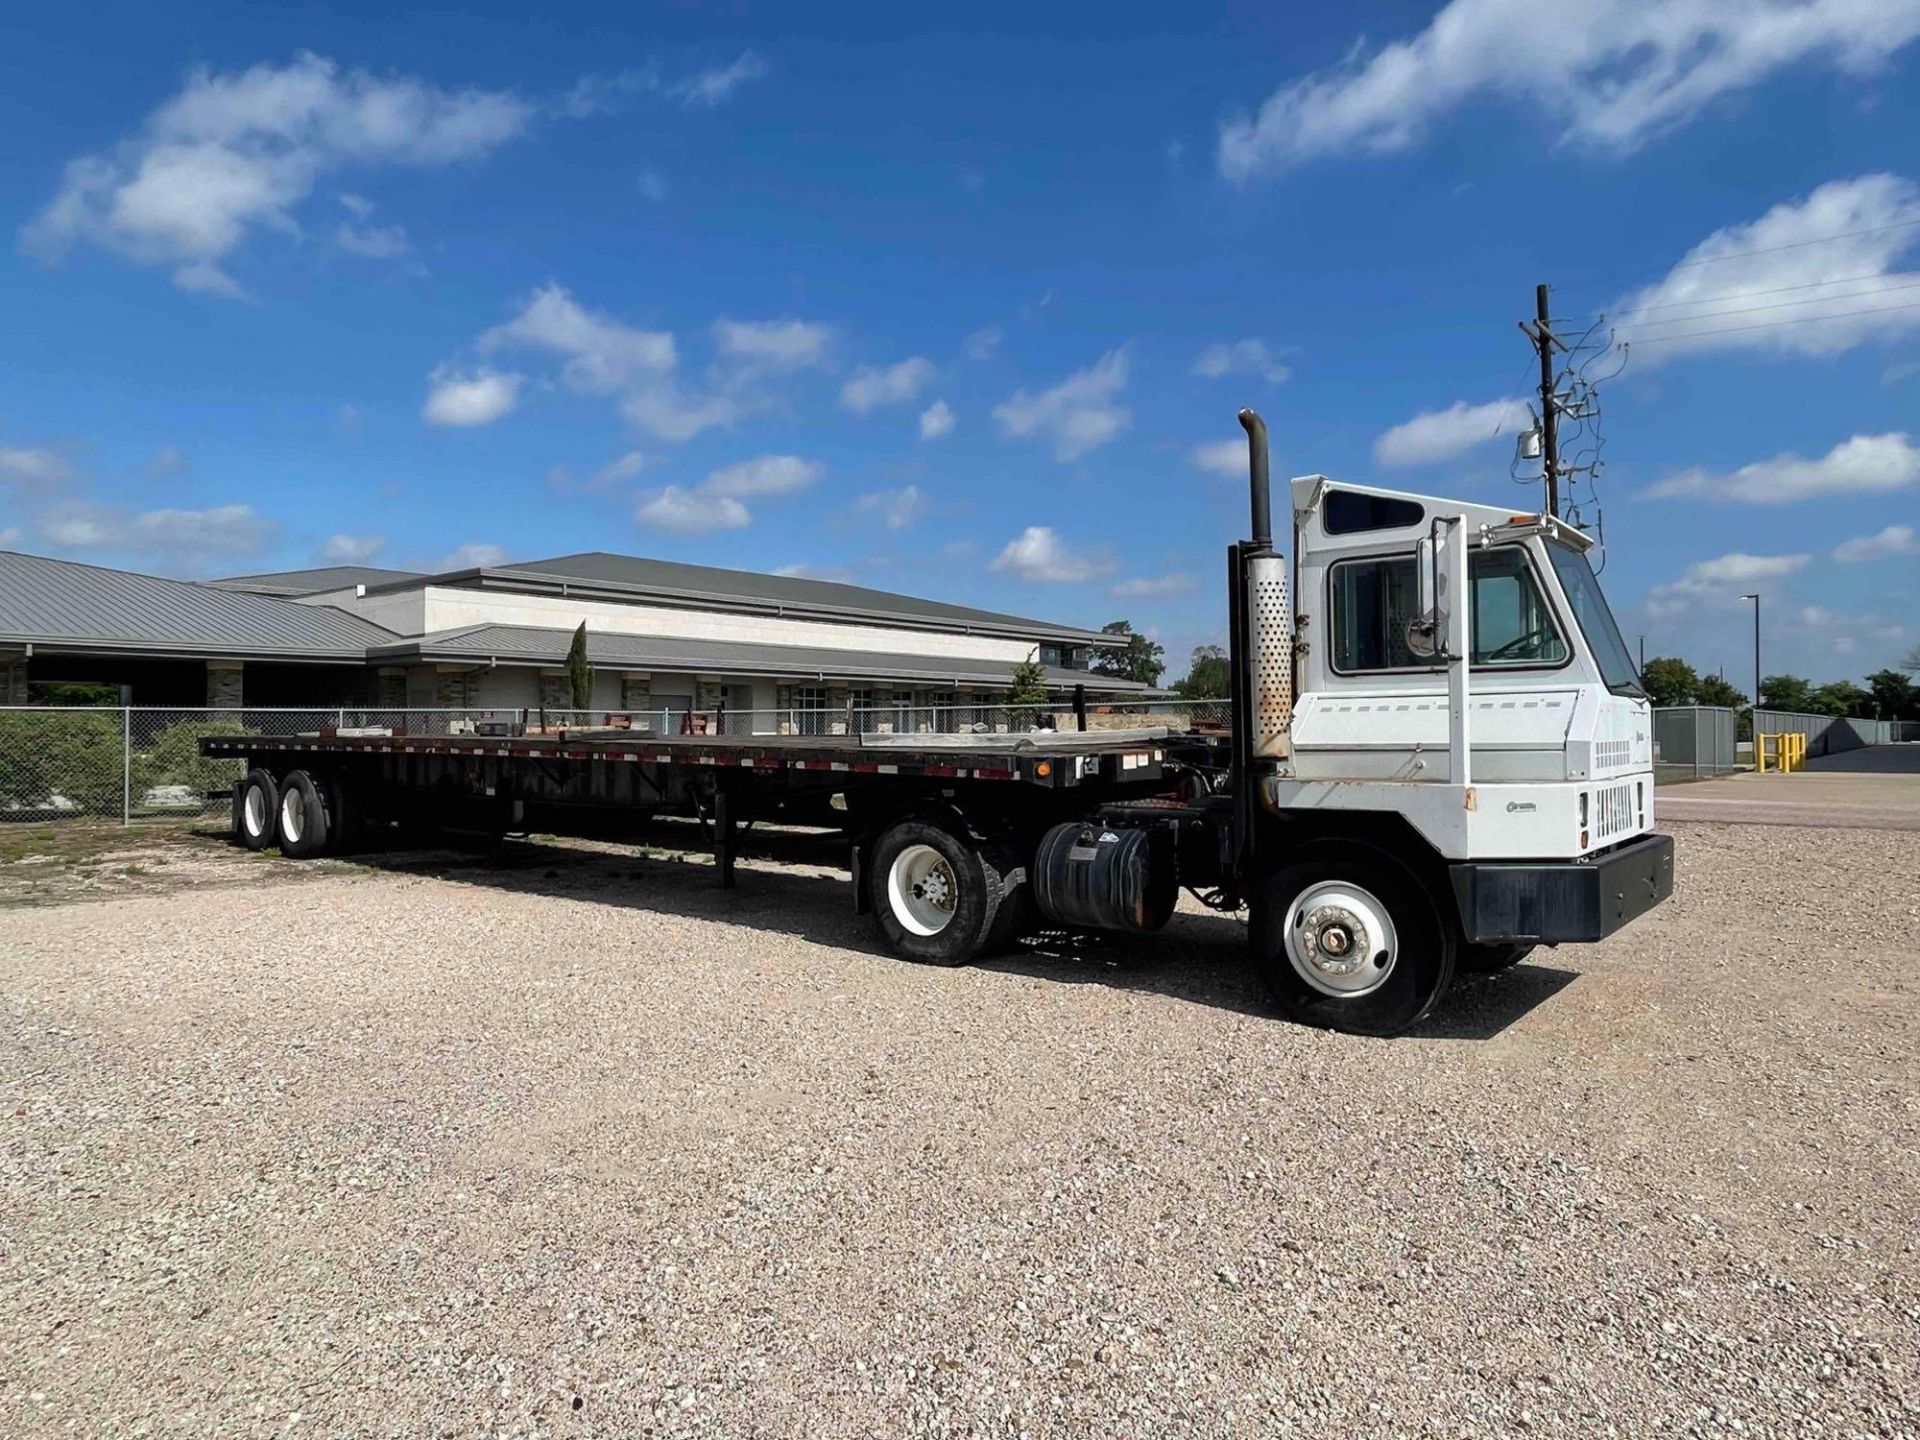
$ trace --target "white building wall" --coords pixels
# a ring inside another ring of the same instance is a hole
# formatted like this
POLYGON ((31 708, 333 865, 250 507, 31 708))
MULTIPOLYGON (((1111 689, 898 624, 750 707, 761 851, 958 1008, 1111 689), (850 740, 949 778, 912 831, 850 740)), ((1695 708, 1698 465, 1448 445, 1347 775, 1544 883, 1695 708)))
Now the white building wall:
POLYGON ((399 597, 336 598, 333 603, 394 629, 403 621, 413 626, 401 633, 416 634, 481 624, 519 625, 571 630, 585 620, 590 631, 774 645, 813 646, 859 652, 876 651, 1019 662, 1034 652, 1033 642, 930 630, 834 623, 777 616, 709 611, 435 586, 405 594, 424 597, 423 612, 418 617, 386 602, 399 597))
POLYGON ((299 603, 327 605, 352 613, 402 635, 411 636, 425 633, 427 607, 425 589, 415 589, 361 597, 352 588, 297 598, 299 603))

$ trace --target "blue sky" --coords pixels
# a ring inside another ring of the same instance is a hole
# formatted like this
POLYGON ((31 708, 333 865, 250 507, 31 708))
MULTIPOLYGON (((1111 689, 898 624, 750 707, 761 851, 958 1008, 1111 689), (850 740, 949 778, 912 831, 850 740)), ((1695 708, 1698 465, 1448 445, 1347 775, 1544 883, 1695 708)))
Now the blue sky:
POLYGON ((1634 342, 1603 393, 1605 577, 1628 635, 1746 683, 1752 642, 1742 590, 1767 594, 1769 665, 1828 679, 1890 664, 1920 637, 1920 0, 1760 0, 1660 8, 1598 0, 1549 28, 1515 0, 1459 0, 1447 7, 975 7, 965 26, 929 31, 900 7, 467 8, 458 22, 362 6, 70 6, 13 35, 0 94, 0 197, 14 237, 0 264, 0 544, 178 575, 232 573, 351 558, 404 567, 601 548, 750 568, 783 568, 1091 625, 1127 616, 1174 655, 1222 635, 1221 548, 1245 527, 1234 409, 1266 413, 1279 475, 1314 472, 1479 500, 1538 503, 1509 479, 1535 281, 1556 285, 1556 317, 1634 342))

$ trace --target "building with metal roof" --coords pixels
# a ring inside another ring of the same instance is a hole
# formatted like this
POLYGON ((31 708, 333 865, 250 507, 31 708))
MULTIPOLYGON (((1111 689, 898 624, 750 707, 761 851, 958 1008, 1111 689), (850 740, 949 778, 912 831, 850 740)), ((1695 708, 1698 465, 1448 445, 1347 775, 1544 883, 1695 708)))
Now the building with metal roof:
POLYGON ((104 681, 132 688, 134 703, 563 709, 571 700, 564 664, 576 627, 586 624, 596 709, 777 716, 795 710, 988 707, 1021 663, 1038 659, 1050 684, 1063 692, 1084 685, 1098 700, 1138 696, 1147 687, 1088 672, 1090 658, 1115 637, 1066 625, 828 581, 768 575, 598 552, 433 574, 345 565, 192 583, 0 551, 0 701, 20 703, 32 682, 104 681))

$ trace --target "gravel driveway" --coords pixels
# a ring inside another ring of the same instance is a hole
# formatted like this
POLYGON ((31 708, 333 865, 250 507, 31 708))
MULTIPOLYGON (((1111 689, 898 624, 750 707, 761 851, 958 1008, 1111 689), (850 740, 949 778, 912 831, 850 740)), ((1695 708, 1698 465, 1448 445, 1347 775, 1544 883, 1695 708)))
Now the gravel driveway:
POLYGON ((1676 900, 1605 946, 1563 951, 1467 989, 1419 1036, 1370 1042, 1275 1023, 1237 964, 1235 922, 1183 913, 1168 936, 943 972, 883 959, 822 867, 751 861, 729 897, 695 864, 604 851, 520 849, 515 862, 366 867, 297 884, 221 886, 0 913, 0 1434, 1188 1436, 1279 1433, 1909 1435, 1919 1432, 1920 833, 1683 825, 1676 900))

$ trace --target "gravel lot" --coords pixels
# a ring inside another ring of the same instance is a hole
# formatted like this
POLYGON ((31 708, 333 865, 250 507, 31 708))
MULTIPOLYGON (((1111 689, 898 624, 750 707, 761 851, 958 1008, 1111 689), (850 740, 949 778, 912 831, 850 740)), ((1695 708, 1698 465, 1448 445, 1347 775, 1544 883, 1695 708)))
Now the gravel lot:
POLYGON ((1910 1435, 1920 1431, 1920 1100, 1920 833, 1683 825, 1676 900, 1606 946, 1560 952, 1468 989, 1418 1037, 1376 1043, 1274 1023, 1237 964, 1233 921, 1183 914, 1168 937, 945 972, 874 954, 839 882, 797 850, 746 865, 731 897, 694 864, 603 849, 519 847, 508 859, 338 868, 297 884, 221 883, 0 911, 0 1433, 31 1434, 707 1435, 1240 1435, 1260 1433, 1910 1435))

